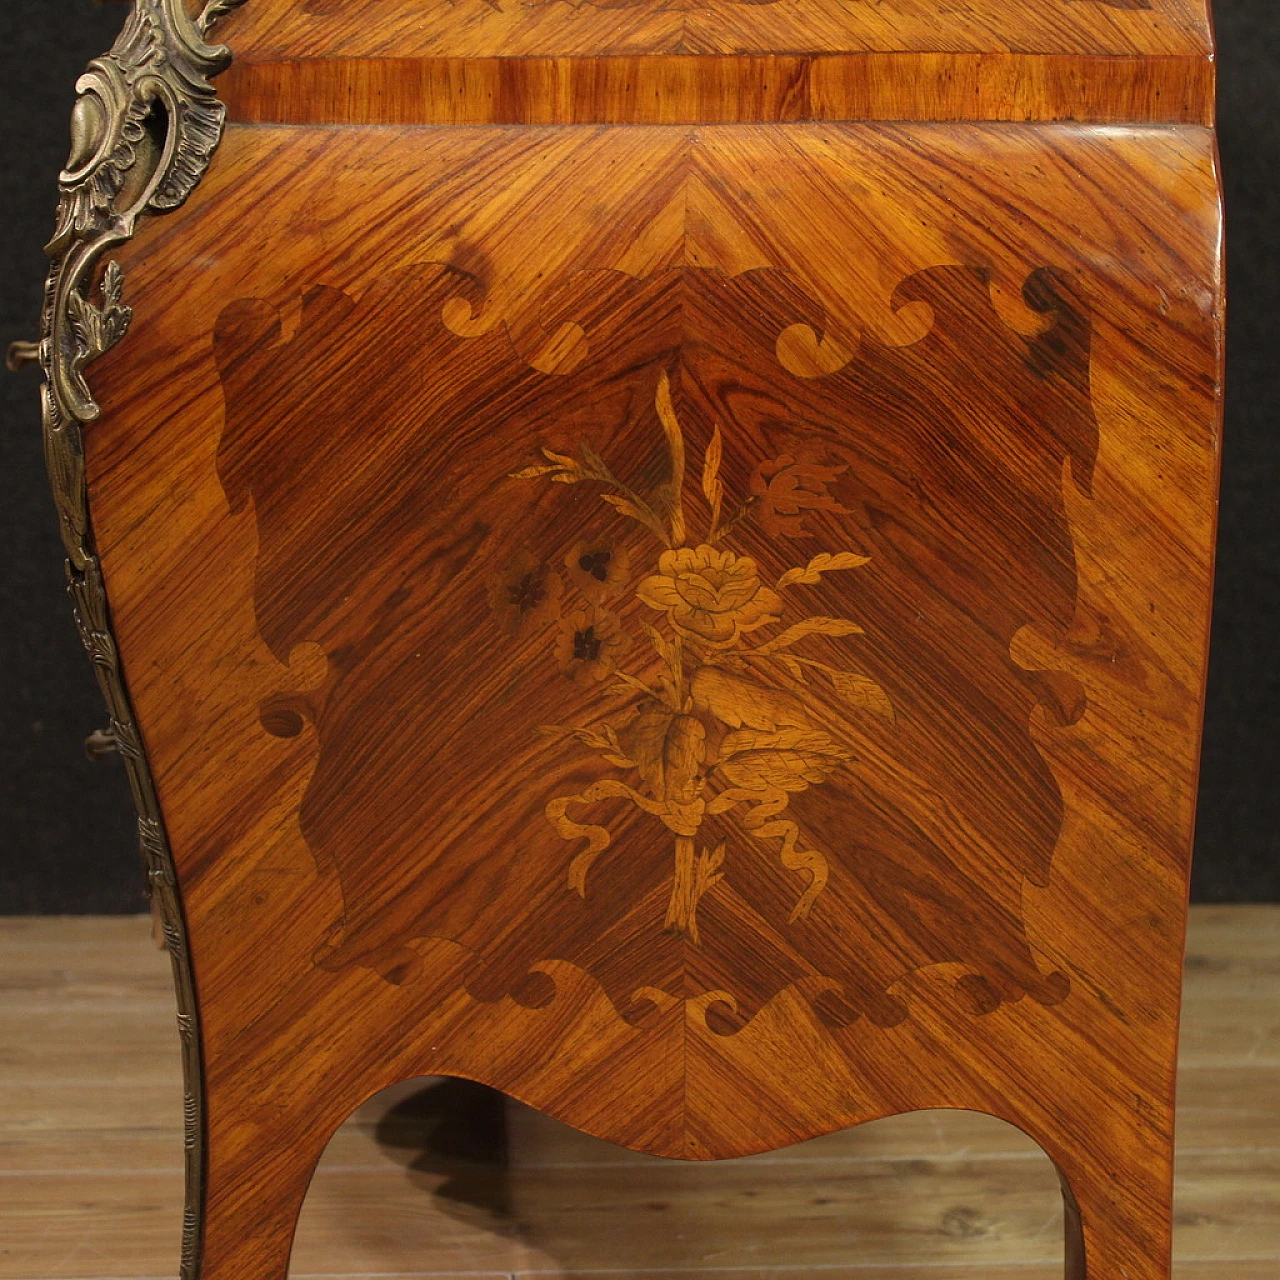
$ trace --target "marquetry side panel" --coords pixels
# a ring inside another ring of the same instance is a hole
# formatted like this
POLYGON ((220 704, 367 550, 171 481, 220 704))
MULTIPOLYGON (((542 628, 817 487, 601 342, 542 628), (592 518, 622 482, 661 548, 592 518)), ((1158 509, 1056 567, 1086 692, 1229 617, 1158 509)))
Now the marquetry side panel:
POLYGON ((138 317, 132 341, 100 362, 102 416, 87 444, 93 507, 118 634, 183 882, 214 1099, 240 1099, 258 1121, 212 1109, 213 1156, 235 1159, 249 1125, 281 1125, 302 1098, 320 1132, 380 1084, 429 1070, 478 1077, 598 1135, 658 1153, 704 1158, 772 1147, 885 1113, 931 1105, 972 1106, 1022 1123, 1069 1169, 1158 1153, 1170 1092, 1208 606, 1217 447, 1217 220, 1210 134, 1199 129, 898 125, 555 130, 232 129, 215 169, 186 210, 149 228, 124 258, 138 317), (1075 1141, 1067 1134, 1107 1113, 1118 1120, 1075 1141))

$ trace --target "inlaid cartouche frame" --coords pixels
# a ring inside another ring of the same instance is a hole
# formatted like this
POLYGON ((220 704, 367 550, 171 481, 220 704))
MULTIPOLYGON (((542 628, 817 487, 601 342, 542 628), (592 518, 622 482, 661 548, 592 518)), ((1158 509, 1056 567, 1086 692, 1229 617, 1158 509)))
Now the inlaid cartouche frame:
POLYGON ((45 450, 66 556, 67 583, 77 625, 108 707, 110 738, 125 761, 138 816, 138 832, 152 901, 162 926, 174 970, 185 1085, 186 1200, 181 1271, 184 1280, 194 1280, 199 1268, 204 1167, 204 1125, 198 1016, 183 910, 152 774, 141 741, 120 662, 89 514, 81 430, 100 413, 83 377, 87 366, 125 336, 133 313, 123 300, 123 272, 107 255, 132 237, 141 218, 180 207, 203 176, 223 133, 225 111, 209 81, 230 64, 230 49, 205 41, 215 23, 244 0, 208 0, 197 17, 189 15, 182 0, 135 0, 112 51, 92 62, 76 86, 79 96, 72 114, 70 156, 61 175, 55 234, 46 248, 52 264, 46 288, 40 345, 16 344, 9 354, 11 367, 37 357, 43 369, 42 414, 45 450))

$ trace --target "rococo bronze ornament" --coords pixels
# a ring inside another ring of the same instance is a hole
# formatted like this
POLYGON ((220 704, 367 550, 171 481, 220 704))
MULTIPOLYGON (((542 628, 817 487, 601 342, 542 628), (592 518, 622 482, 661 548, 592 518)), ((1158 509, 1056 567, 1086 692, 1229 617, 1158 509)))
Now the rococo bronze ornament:
MULTIPOLYGON (((138 735, 113 636, 104 586, 89 519, 81 428, 100 413, 83 378, 86 366, 125 336, 132 314, 123 301, 123 274, 114 260, 98 271, 105 254, 131 238, 141 215, 177 209, 200 181, 221 138, 226 113, 209 80, 230 63, 230 50, 204 41, 212 25, 244 0, 208 0, 198 17, 189 16, 181 0, 135 0, 123 30, 110 53, 92 63, 78 83, 69 161, 61 176, 56 231, 46 250, 53 261, 46 289, 39 357, 45 376, 42 398, 45 451, 67 557, 68 586, 80 635, 91 658, 110 713, 109 733, 127 764, 150 892, 161 919, 175 974, 185 1081, 186 1202, 182 1262, 183 1280, 195 1280, 200 1253, 204 1153, 202 1075, 195 995, 183 912, 152 775, 138 735)), ((30 356, 29 344, 16 344, 10 364, 30 356)))

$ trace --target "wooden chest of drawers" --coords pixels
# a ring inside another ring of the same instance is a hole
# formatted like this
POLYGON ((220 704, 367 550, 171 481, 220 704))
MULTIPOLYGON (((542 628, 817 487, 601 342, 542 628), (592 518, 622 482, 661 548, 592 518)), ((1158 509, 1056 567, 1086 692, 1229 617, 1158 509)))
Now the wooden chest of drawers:
POLYGON ((1064 1175, 1072 1280, 1167 1278, 1173 1069, 1210 594, 1217 476, 1222 301, 1209 24, 1202 0, 800 0, 514 4, 504 0, 213 0, 195 15, 178 0, 135 0, 118 46, 81 81, 45 321, 46 433, 78 618, 133 777, 144 850, 178 973, 189 1086, 188 1278, 281 1277, 309 1172, 333 1129, 374 1089, 427 1072, 477 1078, 597 1135, 654 1153, 696 1160, 756 1152, 906 1109, 959 1106, 994 1113, 1035 1136, 1064 1175))

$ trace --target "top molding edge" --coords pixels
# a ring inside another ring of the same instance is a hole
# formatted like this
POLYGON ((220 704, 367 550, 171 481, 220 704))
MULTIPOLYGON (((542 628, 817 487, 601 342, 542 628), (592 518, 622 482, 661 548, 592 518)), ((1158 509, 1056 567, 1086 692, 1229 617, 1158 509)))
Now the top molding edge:
POLYGON ((241 59, 255 62, 326 58, 602 58, 666 55, 814 55, 868 53, 1114 56, 1140 58, 1212 56, 1213 34, 1208 0, 972 0, 944 5, 938 0, 251 0, 225 23, 225 36, 241 59))

